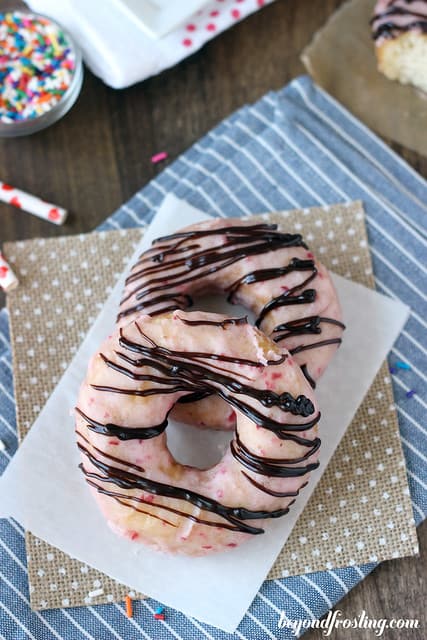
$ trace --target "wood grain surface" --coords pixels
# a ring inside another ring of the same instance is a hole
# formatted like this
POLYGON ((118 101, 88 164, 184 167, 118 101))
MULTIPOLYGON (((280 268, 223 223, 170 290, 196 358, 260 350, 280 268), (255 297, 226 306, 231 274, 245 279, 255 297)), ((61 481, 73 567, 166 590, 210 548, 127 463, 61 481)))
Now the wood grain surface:
MULTIPOLYGON (((268 91, 280 88, 290 80, 305 71, 299 59, 300 52, 329 16, 342 2, 338 0, 278 0, 212 41, 201 50, 174 68, 129 89, 118 91, 107 88, 87 70, 81 96, 69 114, 49 129, 29 137, 20 139, 0 139, 0 179, 69 209, 70 217, 66 225, 60 228, 0 203, 0 241, 78 233, 92 230, 122 203, 160 171, 163 166, 150 164, 150 155, 165 149, 172 160, 226 116, 246 103, 255 101, 268 91)), ((425 640, 427 624, 426 611, 427 526, 419 527, 421 557, 384 562, 337 605, 344 617, 353 618, 364 610, 370 618, 419 618, 419 630, 384 631, 383 639, 425 640)), ((392 147, 427 179, 427 159, 392 143, 392 147)), ((366 640, 376 637, 372 630, 337 630, 330 637, 366 640)), ((308 640, 324 638, 321 631, 312 630, 304 636, 308 640)), ((4 297, 0 297, 0 307, 4 305, 4 297)), ((7 4, 0 0, 0 10, 7 4)))

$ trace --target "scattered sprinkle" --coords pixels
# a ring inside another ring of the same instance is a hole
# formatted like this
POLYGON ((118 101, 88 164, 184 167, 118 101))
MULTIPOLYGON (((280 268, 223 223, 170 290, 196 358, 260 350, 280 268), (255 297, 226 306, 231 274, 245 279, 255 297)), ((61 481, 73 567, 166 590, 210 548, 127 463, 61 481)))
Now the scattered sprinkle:
POLYGON ((0 121, 4 123, 12 123, 37 117, 48 111, 58 103, 70 86, 75 68, 75 54, 63 31, 54 23, 43 17, 18 11, 4 13, 0 11, 0 121))
POLYGON ((159 615, 163 614, 164 612, 164 608, 163 606, 159 606, 159 608, 158 606, 155 613, 159 615))
POLYGON ((97 589, 92 591, 88 593, 88 596, 91 598, 99 596, 103 594, 104 593, 104 589, 103 588, 99 588, 97 589))
POLYGON ((155 613, 154 616, 155 619, 161 620, 165 620, 165 615, 163 614, 159 614, 155 613))
POLYGON ((411 370, 411 366, 409 364, 402 361, 399 361, 395 363, 395 365, 398 369, 407 370, 411 370))
POLYGON ((406 393, 406 397, 408 398, 412 398, 416 393, 416 391, 411 389, 412 390, 407 391, 406 393))
POLYGON ((156 154, 151 157, 151 162, 154 164, 156 164, 168 158, 168 153, 163 151, 156 154))
POLYGON ((128 594, 125 599, 126 607, 126 614, 128 618, 132 618, 133 616, 133 611, 132 600, 130 596, 128 594))
POLYGON ((389 371, 392 374, 396 374, 397 372, 397 368, 395 367, 391 367, 390 366, 389 371))
POLYGON ((0 439, 0 451, 4 451, 6 450, 6 446, 4 442, 0 439))

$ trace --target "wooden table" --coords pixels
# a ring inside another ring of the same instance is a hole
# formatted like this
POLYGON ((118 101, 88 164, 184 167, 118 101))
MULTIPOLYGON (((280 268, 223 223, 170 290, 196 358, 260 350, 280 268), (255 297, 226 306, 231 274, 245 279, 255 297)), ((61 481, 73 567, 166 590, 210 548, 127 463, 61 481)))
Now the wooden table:
MULTIPOLYGON (((162 169, 150 163, 151 154, 166 149, 172 160, 222 119, 247 102, 253 102, 269 90, 280 88, 297 75, 305 71, 299 59, 299 54, 315 32, 342 1, 338 0, 277 0, 274 4, 253 15, 219 37, 176 67, 127 90, 113 91, 87 71, 83 89, 77 104, 63 120, 48 130, 27 138, 0 141, 0 178, 67 208, 72 212, 66 226, 59 228, 0 203, 1 226, 0 239, 4 241, 44 236, 56 236, 90 231, 162 169)), ((385 562, 338 604, 345 617, 358 616, 364 609, 371 618, 419 618, 421 627, 425 628, 427 523, 419 529, 422 557, 385 562)), ((427 178, 427 159, 392 143, 393 147, 417 170, 427 178)), ((331 638, 354 637, 363 640, 375 637, 371 630, 333 633, 331 638)), ((406 631, 405 638, 419 640, 425 637, 423 629, 406 631)), ((391 631, 384 634, 385 639, 403 637, 403 632, 391 631)), ((305 637, 309 640, 323 637, 319 631, 310 631, 305 637)), ((0 0, 0 10, 6 2, 0 0)), ((0 307, 5 299, 0 296, 0 307)))

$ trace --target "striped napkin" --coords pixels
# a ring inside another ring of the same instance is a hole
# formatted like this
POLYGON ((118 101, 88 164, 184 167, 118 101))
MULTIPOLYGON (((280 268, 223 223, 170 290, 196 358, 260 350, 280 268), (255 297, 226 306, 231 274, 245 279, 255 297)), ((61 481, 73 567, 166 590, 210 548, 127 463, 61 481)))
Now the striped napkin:
MULTIPOLYGON (((427 513, 427 432, 422 420, 426 407, 426 378, 422 371, 426 349, 427 290, 424 265, 427 240, 427 183, 366 128, 306 77, 295 80, 281 91, 268 94, 254 105, 244 107, 227 119, 179 158, 102 225, 104 229, 128 228, 148 223, 166 194, 171 192, 212 215, 222 212, 235 216, 269 210, 280 210, 361 199, 364 203, 377 287, 379 291, 402 300, 412 308, 410 318, 390 355, 390 366, 397 361, 409 362, 411 369, 392 376, 415 519, 418 525, 427 513), (412 389, 417 391, 412 398, 405 396, 412 389)), ((134 604, 134 618, 127 619, 122 607, 114 605, 30 612, 23 531, 14 521, 0 520, 0 637, 45 640, 87 639, 124 640, 138 633, 148 640, 207 638, 211 640, 282 638, 295 637, 290 629, 278 629, 279 614, 284 611, 290 620, 319 618, 377 565, 369 564, 265 582, 235 634, 230 635, 169 609, 164 623, 152 617, 157 603, 149 599, 134 604)), ((0 453, 0 471, 6 466, 16 444, 11 363, 7 317, 4 311, 0 313, 0 437, 7 445, 7 450, 0 453)))

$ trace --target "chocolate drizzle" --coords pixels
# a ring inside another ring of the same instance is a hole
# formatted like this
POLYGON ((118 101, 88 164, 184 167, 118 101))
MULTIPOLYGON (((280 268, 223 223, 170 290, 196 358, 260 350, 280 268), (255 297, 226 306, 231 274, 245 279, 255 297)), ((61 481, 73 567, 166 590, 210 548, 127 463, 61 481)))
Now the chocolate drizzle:
MULTIPOLYGON (((241 472, 252 485, 256 487, 261 491, 269 495, 276 497, 282 498, 293 497, 297 497, 301 489, 307 486, 308 482, 303 483, 297 491, 291 492, 284 492, 276 491, 266 487, 262 483, 258 482, 252 477, 243 470, 241 472)), ((289 506, 293 504, 294 500, 288 505, 289 506)))
MULTIPOLYGON (((158 394, 183 393, 193 397, 197 394, 215 393, 258 425, 274 433, 278 439, 291 441, 307 449, 305 454, 298 458, 265 458, 250 451, 241 441, 238 434, 230 446, 232 454, 243 467, 257 474, 281 478, 302 476, 317 468, 318 462, 302 464, 317 452, 320 445, 319 437, 310 440, 298 434, 310 430, 317 424, 320 414, 314 415, 313 403, 304 395, 294 397, 286 392, 280 394, 268 389, 259 389, 248 384, 246 376, 217 366, 220 361, 225 368, 227 363, 253 367, 266 366, 258 361, 210 353, 172 350, 159 345, 134 322, 141 339, 137 341, 126 336, 124 330, 120 330, 119 345, 123 351, 114 351, 117 359, 127 363, 130 368, 99 354, 104 365, 127 379, 152 383, 141 389, 91 385, 97 391, 145 397, 158 394), (273 419, 269 414, 273 407, 294 416, 311 418, 301 423, 281 422, 273 419)), ((88 470, 84 464, 80 465, 88 483, 98 491, 112 498, 124 506, 158 518, 148 510, 139 508, 138 502, 171 512, 208 526, 216 526, 254 535, 263 533, 263 529, 245 521, 280 517, 288 512, 289 507, 269 511, 227 506, 191 490, 159 482, 145 477, 143 468, 106 453, 92 444, 78 431, 78 448, 96 471, 88 470), (137 490, 164 497, 187 502, 216 516, 214 520, 198 517, 174 507, 117 491, 117 489, 130 491, 137 490), (105 488, 105 483, 115 488, 105 488)), ((101 435, 115 436, 124 441, 136 437, 143 439, 157 437, 166 429, 167 419, 155 427, 135 428, 99 423, 77 409, 89 430, 101 435)), ((241 318, 210 322, 221 331, 230 323, 241 324, 241 318)), ((288 356, 280 355, 267 363, 272 366, 282 364, 288 356)), ((203 321, 193 321, 175 316, 183 323, 195 323, 203 325, 203 321)), ((255 486, 257 481, 242 471, 247 480, 255 486)), ((270 492, 260 485, 260 491, 270 492)), ((174 525, 169 520, 165 524, 174 525)))
POLYGON ((316 383, 315 381, 309 373, 307 369, 307 364, 303 364, 300 368, 306 379, 312 388, 315 389, 316 387, 316 383))
MULTIPOLYGON (((134 271, 126 280, 126 285, 137 284, 121 301, 121 309, 117 320, 142 310, 150 314, 149 307, 161 302, 166 303, 155 313, 162 313, 174 303, 174 308, 185 309, 192 305, 192 298, 187 295, 177 299, 179 288, 183 285, 193 282, 197 284, 200 280, 220 271, 245 258, 288 247, 302 247, 307 248, 300 234, 290 234, 278 232, 277 225, 267 224, 255 224, 211 229, 209 228, 177 233, 154 240, 152 248, 142 255, 136 267, 143 267, 134 271), (218 235, 218 244, 211 248, 201 249, 199 244, 194 243, 206 237, 218 235), (146 262, 156 263, 149 266, 143 266, 146 262), (182 246, 186 241, 190 242, 189 247, 182 246), (169 291, 157 297, 159 291, 169 291), (166 256, 174 258, 165 261, 166 256), (131 299, 137 304, 130 304, 131 299), (226 234, 226 242, 222 239, 226 234)), ((289 265, 283 269, 288 273, 298 267, 289 265)), ((235 282, 232 293, 238 288, 239 284, 235 282)), ((269 277, 279 277, 279 274, 269 277)))
MULTIPOLYGON (((308 289, 296 296, 292 296, 287 292, 273 299, 265 305, 258 317, 255 324, 258 328, 260 327, 267 314, 279 307, 292 305, 307 304, 314 302, 316 295, 316 291, 313 289, 308 289)), ((301 288, 303 285, 301 285, 297 288, 301 288)), ((303 283, 305 284, 308 280, 303 283)))
MULTIPOLYGON (((206 359, 220 360, 248 366, 260 367, 265 366, 258 362, 216 354, 197 352, 174 351, 157 345, 146 335, 135 320, 135 325, 148 345, 137 343, 125 337, 123 329, 120 329, 119 346, 144 357, 132 359, 120 352, 116 352, 117 356, 129 362, 134 368, 149 367, 158 371, 163 375, 139 374, 108 359, 103 354, 99 355, 108 367, 135 381, 150 381, 163 386, 150 386, 144 389, 131 389, 91 384, 92 388, 101 391, 141 397, 182 392, 197 393, 215 393, 253 420, 272 430, 277 428, 279 432, 283 430, 283 424, 269 420, 261 413, 240 399, 229 394, 238 394, 252 398, 268 409, 275 407, 294 415, 306 417, 312 414, 314 410, 312 402, 302 394, 296 398, 286 392, 279 394, 267 389, 257 389, 237 379, 233 376, 221 373, 202 362, 206 359)), ((287 357, 285 353, 273 361, 268 361, 269 366, 283 363, 287 357)))
POLYGON ((329 346, 335 344, 341 344, 342 341, 341 338, 333 338, 325 340, 316 342, 305 345, 300 345, 290 350, 291 356, 308 350, 325 346, 329 346))
MULTIPOLYGON (((281 477, 281 478, 302 476, 318 468, 319 464, 318 462, 301 466, 288 466, 301 463, 309 458, 319 449, 321 442, 319 438, 312 440, 305 440, 305 446, 309 447, 308 452, 301 457, 292 459, 278 458, 268 458, 254 454, 242 443, 237 433, 236 438, 230 444, 231 452, 234 458, 249 470, 259 474, 271 477, 281 477)), ((300 445, 302 439, 299 440, 300 445)))
POLYGON ((292 258, 290 262, 287 266, 282 267, 258 270, 247 274, 243 276, 236 281, 228 288, 229 294, 228 300, 232 302, 232 296, 239 287, 243 285, 249 285, 258 282, 263 282, 271 279, 275 279, 283 276, 295 271, 303 271, 308 270, 313 272, 315 269, 313 260, 303 260, 296 258, 292 258))
MULTIPOLYGON (((290 510, 285 508, 269 511, 260 510, 255 511, 240 507, 229 507, 191 490, 174 486, 149 479, 139 475, 103 462, 97 458, 83 445, 79 443, 79 448, 89 461, 102 475, 88 471, 81 463, 80 467, 86 478, 114 485, 124 490, 141 490, 156 495, 183 500, 222 518, 232 525, 232 529, 243 533, 257 534, 264 533, 263 529, 249 525, 243 521, 248 520, 282 517, 290 510)), ((204 524, 229 528, 220 522, 205 521, 204 524)), ((180 515, 193 519, 189 513, 179 511, 180 515)))
POLYGON ((248 324, 247 316, 237 318, 227 318, 221 321, 203 320, 189 320, 182 318, 179 319, 185 324, 189 326, 215 326, 224 329, 229 325, 239 326, 241 325, 248 324))
POLYGON ((427 2, 424 14, 414 10, 410 6, 414 0, 406 0, 404 7, 400 6, 393 6, 396 0, 390 0, 386 9, 383 11, 375 13, 370 22, 373 28, 373 32, 372 36, 375 41, 381 38, 392 39, 404 32, 412 30, 416 30, 422 33, 427 33, 427 2))
POLYGON ((134 439, 147 439, 155 437, 161 434, 166 428, 168 423, 167 419, 158 425, 150 427, 144 427, 140 428, 136 427, 127 427, 106 423, 108 424, 103 424, 94 420, 86 415, 77 406, 75 410, 85 421, 88 429, 96 433, 112 437, 115 437, 122 441, 134 439))
POLYGON ((279 342, 282 340, 292 336, 310 334, 320 334, 321 330, 320 323, 329 323, 338 326, 342 329, 345 330, 345 325, 335 319, 317 316, 310 316, 308 317, 302 318, 292 321, 283 323, 275 327, 273 331, 272 338, 275 342, 279 342), (280 336, 275 336, 276 333, 280 333, 280 336))
MULTIPOLYGON (((287 248, 307 248, 300 234, 279 233, 277 225, 261 223, 252 225, 234 225, 215 228, 208 225, 162 237, 154 241, 151 248, 142 254, 126 281, 126 291, 121 303, 118 321, 139 313, 146 313, 154 316, 176 309, 186 310, 194 304, 190 293, 202 290, 208 277, 212 287, 212 276, 240 261, 253 257, 287 248), (210 242, 211 247, 206 245, 207 238, 214 238, 210 242)), ((289 289, 282 287, 283 293, 272 297, 261 310, 256 321, 256 326, 261 327, 269 314, 283 307, 312 304, 316 299, 316 289, 306 287, 317 277, 317 269, 312 255, 308 254, 309 259, 292 257, 287 264, 247 272, 226 287, 229 302, 233 302, 242 286, 248 287, 257 283, 278 279, 296 272, 309 274, 300 283, 289 289)), ((278 342, 289 337, 311 332, 321 334, 321 323, 330 322, 339 327, 339 334, 345 326, 331 318, 310 316, 299 320, 279 325, 281 333, 273 338, 278 342)), ((310 346, 304 344, 304 350, 325 346, 321 341, 310 346)), ((194 395, 194 401, 200 400, 206 393, 194 395)), ((307 379, 314 381, 305 364, 307 379)), ((338 335, 336 341, 329 343, 339 345, 341 341, 338 335)), ((193 402, 188 396, 180 402, 193 402)), ((191 321, 187 323, 196 325, 199 321, 191 321)), ((227 321, 222 323, 222 328, 226 328, 227 321)), ((277 326, 273 333, 280 332, 277 326)), ((239 323, 247 321, 238 318, 239 323)), ((232 319, 233 324, 238 320, 232 319)))
MULTIPOLYGON (((327 323, 335 325, 339 327, 344 331, 345 325, 339 321, 332 318, 317 316, 310 316, 283 323, 275 327, 271 336, 274 342, 278 343, 293 336, 312 335, 320 334, 322 330, 320 324, 327 323)), ((305 351, 335 344, 340 345, 343 340, 338 337, 327 340, 319 341, 307 344, 302 344, 292 349, 289 349, 290 354, 293 355, 305 351)), ((307 364, 303 364, 301 367, 302 372, 313 389, 316 389, 316 382, 308 371, 307 364)))

